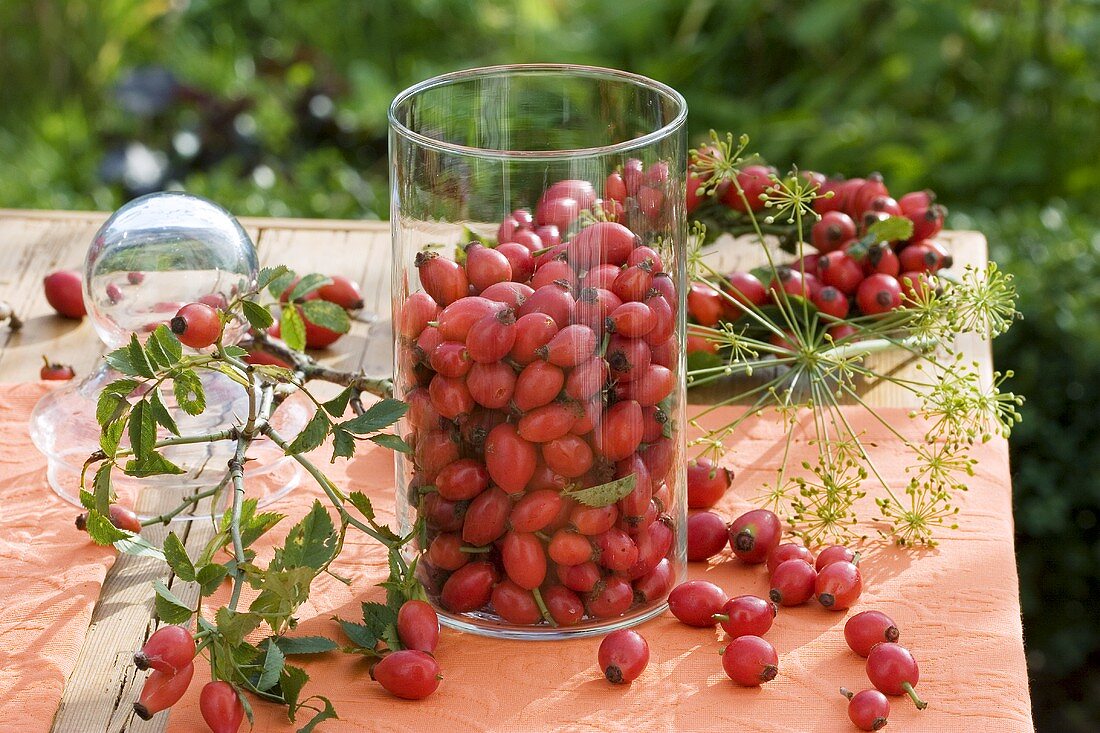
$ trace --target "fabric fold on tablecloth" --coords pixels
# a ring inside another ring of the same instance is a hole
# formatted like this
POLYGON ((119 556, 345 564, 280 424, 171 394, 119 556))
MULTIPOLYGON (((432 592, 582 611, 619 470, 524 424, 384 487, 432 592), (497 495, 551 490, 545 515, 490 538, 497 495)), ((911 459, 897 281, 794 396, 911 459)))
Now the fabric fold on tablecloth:
MULTIPOLYGON (((975 448, 976 474, 958 500, 960 529, 940 531, 941 544, 934 549, 905 550, 874 544, 863 560, 864 594, 852 612, 835 614, 814 605, 782 610, 767 637, 780 653, 780 677, 759 689, 737 688, 723 673, 720 659, 721 631, 686 628, 667 614, 638 628, 651 647, 651 663, 632 685, 612 686, 601 677, 595 661, 598 640, 531 642, 492 640, 444 630, 437 653, 445 679, 435 695, 418 703, 395 700, 369 679, 365 661, 337 653, 295 658, 313 677, 305 693, 330 696, 341 718, 321 724, 319 731, 598 731, 736 730, 742 732, 849 730, 840 686, 868 687, 863 664, 843 643, 843 623, 850 613, 875 607, 892 615, 921 665, 920 691, 931 707, 919 713, 903 698, 894 699, 891 730, 1012 732, 1032 730, 1015 566, 1007 444, 999 439, 975 448)), ((48 730, 66 676, 75 662, 110 556, 70 527, 74 510, 46 488, 44 460, 31 448, 25 422, 43 386, 0 387, 0 436, 9 437, 10 453, 0 464, 0 689, 13 688, 16 694, 0 697, 0 720, 29 722, 26 730, 48 730)), ((358 619, 360 601, 385 598, 377 583, 386 576, 385 553, 362 535, 350 535, 333 572, 352 580, 350 587, 326 576, 316 580, 310 602, 300 609, 298 635, 322 634, 344 640, 333 616, 358 619)), ((729 518, 749 508, 765 483, 773 482, 788 430, 770 419, 754 419, 731 441, 726 462, 738 476, 716 511, 729 518)), ((393 477, 391 453, 372 447, 352 461, 325 468, 341 487, 367 493, 383 521, 392 521, 393 477)), ((875 465, 893 485, 904 486, 909 458, 892 435, 860 407, 846 414, 873 444, 875 465)), ((731 595, 768 593, 766 570, 732 561, 727 553, 707 564, 692 564, 688 575, 716 582, 731 595)), ((207 731, 198 710, 198 696, 208 671, 200 668, 187 695, 170 713, 169 732, 207 731)), ((308 483, 270 507, 297 519, 321 493, 308 483)), ((280 708, 256 702, 256 732, 296 731, 280 708)), ((882 408, 879 413, 914 439, 921 427, 907 420, 905 409, 882 408)), ((796 430, 789 466, 814 456, 804 431, 796 430)), ((263 557, 282 536, 276 532, 255 545, 263 557)), ((706 424, 727 419, 737 411, 723 408, 706 418, 706 424)))

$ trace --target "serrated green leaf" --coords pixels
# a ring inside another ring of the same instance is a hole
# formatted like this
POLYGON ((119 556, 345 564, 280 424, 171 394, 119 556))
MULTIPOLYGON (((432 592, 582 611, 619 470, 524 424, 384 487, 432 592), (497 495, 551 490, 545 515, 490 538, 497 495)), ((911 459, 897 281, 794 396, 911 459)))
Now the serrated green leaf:
POLYGON ((562 492, 563 495, 567 496, 584 505, 595 508, 601 508, 613 504, 631 493, 636 486, 637 478, 635 474, 631 474, 604 484, 588 488, 562 492))
POLYGON ((113 543, 117 551, 128 555, 140 557, 147 557, 162 561, 166 560, 161 550, 150 543, 139 535, 132 535, 126 538, 118 540, 113 543))
POLYGON ((293 721, 298 708, 298 703, 302 689, 309 680, 309 676, 303 669, 287 664, 284 668, 280 680, 280 688, 283 698, 289 709, 288 716, 293 721))
POLYGON ((330 462, 334 463, 338 457, 346 458, 350 458, 354 455, 356 447, 354 437, 346 431, 338 427, 334 427, 332 435, 333 437, 333 454, 330 462))
POLYGON ((407 454, 412 454, 413 450, 401 437, 396 435, 395 434, 378 434, 370 437, 369 440, 381 446, 400 453, 407 454))
POLYGON ((250 728, 254 727, 254 712, 250 701, 247 695, 243 694, 243 691, 239 689, 235 689, 238 698, 244 710, 247 719, 250 725, 250 728))
POLYGON ((153 364, 163 369, 175 366, 182 357, 182 346, 175 334, 164 324, 159 324, 146 341, 145 350, 146 355, 153 364))
POLYGON ((350 494, 348 498, 354 507, 369 521, 374 519, 375 515, 371 501, 366 495, 359 491, 355 491, 350 494))
POLYGON ((105 515, 95 511, 89 511, 87 518, 86 529, 90 537, 96 544, 105 546, 110 545, 119 540, 128 538, 131 533, 115 527, 105 515))
POLYGON ((326 637, 318 636, 284 637, 276 638, 276 643, 285 656, 297 655, 318 654, 338 649, 339 645, 334 641, 326 637))
POLYGON ((305 350, 305 326, 299 310, 297 306, 289 305, 283 309, 280 329, 282 339, 286 342, 289 347, 297 351, 305 350))
POLYGON ((96 508, 94 495, 90 492, 84 489, 80 489, 79 494, 79 498, 81 506, 89 510, 93 510, 96 508))
POLYGON ((317 725, 326 720, 335 719, 339 719, 333 706, 330 700, 323 696, 313 696, 308 700, 320 700, 323 704, 323 708, 319 711, 302 727, 296 733, 313 733, 317 725))
POLYGON ((269 690, 279 681, 285 662, 285 656, 277 644, 268 644, 264 659, 262 672, 256 685, 261 690, 269 690))
POLYGON ((290 444, 286 451, 287 455, 306 453, 320 446, 328 435, 331 426, 331 422, 324 410, 317 410, 306 425, 290 444))
POLYGON ((100 447, 107 456, 113 458, 116 454, 119 448, 125 429, 127 421, 119 419, 103 427, 100 437, 100 447))
POLYGON ((279 265, 272 267, 263 267, 258 274, 256 285, 256 290, 260 291, 268 287, 274 281, 278 278, 284 276, 290 272, 289 268, 284 265, 279 265))
POLYGON ((154 451, 154 446, 157 437, 156 422, 147 400, 143 399, 135 403, 131 410, 129 422, 129 436, 131 447, 135 457, 139 462, 154 451))
POLYGON ((346 412, 349 402, 355 391, 351 386, 345 388, 336 396, 321 405, 333 418, 339 418, 346 412))
POLYGON ((252 327, 258 331, 264 331, 274 323, 274 318, 268 309, 264 306, 249 300, 245 300, 241 302, 244 315, 252 327))
POLYGON ((371 631, 367 625, 352 622, 336 618, 344 633, 355 646, 361 649, 373 651, 373 650, 380 638, 371 631))
POLYGON ((396 610, 387 605, 375 602, 362 602, 361 607, 364 623, 373 635, 378 639, 383 639, 388 626, 396 626, 397 614, 396 610))
POLYGON ((302 277, 295 285, 290 295, 289 300, 295 302, 300 300, 310 293, 323 286, 331 283, 332 279, 327 276, 317 273, 311 273, 302 277))
POLYGON ((304 318, 311 323, 338 333, 347 333, 350 329, 350 320, 345 310, 340 306, 324 300, 310 300, 301 305, 304 318))
POLYGON ((134 370, 138 375, 150 378, 155 378, 155 371, 147 356, 141 343, 138 339, 136 334, 131 334, 130 342, 126 348, 128 349, 130 362, 134 370))
POLYGON ((242 347, 234 345, 227 345, 222 348, 226 355, 236 358, 244 358, 249 355, 249 351, 242 347))
POLYGON ((186 582, 194 582, 196 578, 196 570, 186 551, 182 542, 174 532, 169 532, 163 543, 163 551, 166 561, 177 577, 186 582))
POLYGON ((161 453, 153 452, 140 459, 128 460, 123 470, 127 475, 140 478, 158 475, 178 475, 183 474, 184 470, 164 457, 161 453))
POLYGON ((283 271, 279 274, 275 276, 267 286, 269 292, 275 299, 281 299, 282 294, 289 288, 296 278, 296 273, 284 267, 283 271))
POLYGON ((208 596, 215 592, 227 575, 227 568, 219 564, 208 564, 202 566, 196 574, 196 579, 200 586, 200 591, 203 596, 208 596))
POLYGON ((361 435, 377 432, 393 424, 407 412, 408 405, 398 399, 386 398, 375 403, 362 414, 341 424, 342 428, 352 433, 361 435))
POLYGON ((260 617, 253 613, 236 612, 226 607, 222 607, 215 613, 215 621, 219 631, 230 644, 240 644, 248 634, 258 627, 261 621, 260 617))
POLYGON ((105 357, 106 363, 113 369, 123 374, 131 376, 138 376, 139 372, 135 368, 131 361, 129 347, 125 346, 108 353, 105 357))
POLYGON ((105 391, 100 393, 97 403, 96 414, 97 423, 102 427, 121 417, 129 406, 125 398, 110 392, 105 391))
POLYGON ((150 389, 148 396, 148 403, 149 409, 156 423, 162 426, 173 434, 179 436, 179 430, 176 422, 164 404, 160 394, 159 388, 150 389))
POLYGON ((111 473, 114 465, 109 461, 104 461, 96 471, 93 481, 93 487, 94 509, 100 514, 104 516, 108 515, 112 492, 111 481, 111 473))
POLYGON ((891 216, 886 219, 875 222, 868 227, 866 237, 873 237, 876 241, 883 242, 906 240, 912 237, 914 226, 911 220, 902 216, 891 216))
POLYGON ((157 615, 165 624, 182 624, 191 618, 192 612, 178 597, 159 580, 154 580, 153 585, 156 593, 155 606, 157 615))
POLYGON ((320 501, 315 500, 309 513, 289 531, 281 555, 282 566, 287 568, 300 567, 308 567, 318 571, 333 558, 337 548, 338 536, 331 518, 320 501))
POLYGON ((173 374, 173 388, 176 401, 187 414, 194 416, 201 414, 206 408, 205 392, 200 379, 195 371, 191 369, 185 369, 173 374))

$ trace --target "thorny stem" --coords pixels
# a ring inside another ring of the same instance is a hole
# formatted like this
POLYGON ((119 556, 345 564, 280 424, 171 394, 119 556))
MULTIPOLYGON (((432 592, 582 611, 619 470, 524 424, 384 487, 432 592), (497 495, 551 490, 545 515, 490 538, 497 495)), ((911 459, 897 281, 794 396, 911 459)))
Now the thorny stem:
POLYGON ((142 526, 149 526, 157 524, 167 524, 176 516, 189 507, 194 507, 200 500, 213 496, 222 490, 230 480, 230 475, 228 472, 219 483, 214 487, 195 494, 187 498, 171 510, 141 522, 142 526))
POLYGON ((262 408, 270 403, 253 375, 248 371, 249 382, 248 395, 249 412, 247 420, 238 438, 234 456, 229 463, 229 473, 234 489, 230 528, 236 564, 234 571, 234 582, 229 606, 230 610, 236 610, 243 586, 244 573, 241 567, 246 561, 240 527, 242 509, 245 496, 244 475, 244 463, 247 451, 256 433, 257 427, 266 424, 266 415, 259 414, 262 408))

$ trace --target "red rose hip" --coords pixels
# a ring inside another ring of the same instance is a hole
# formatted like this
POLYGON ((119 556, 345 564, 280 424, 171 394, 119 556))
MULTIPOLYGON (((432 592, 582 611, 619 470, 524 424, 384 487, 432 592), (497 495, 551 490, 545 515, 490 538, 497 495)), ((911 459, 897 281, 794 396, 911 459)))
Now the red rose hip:
POLYGON ((899 629, 890 617, 880 611, 868 610, 856 614, 849 618, 845 625, 844 634, 846 642, 853 651, 862 657, 867 657, 874 646, 879 643, 888 642, 897 642, 900 636, 899 629))
POLYGON ((782 530, 778 517, 772 511, 760 509, 747 512, 736 519, 729 527, 729 540, 731 548, 736 556, 744 562, 752 564, 764 563, 773 550, 778 546, 781 538, 782 530))
POLYGON ((703 627, 714 626, 716 622, 714 615, 720 613, 727 599, 725 592, 715 584, 701 580, 690 580, 675 587, 668 596, 669 609, 678 620, 691 626, 703 627))
POLYGON ((775 678, 778 672, 778 657, 771 644, 758 636, 748 635, 737 637, 730 641, 723 653, 723 668, 732 681, 744 686, 758 686, 775 678))
POLYGON ((648 663, 650 654, 648 644, 640 634, 633 630, 617 630, 610 634, 601 642, 598 653, 598 659, 601 670, 609 682, 616 683, 629 683, 641 675, 648 663))

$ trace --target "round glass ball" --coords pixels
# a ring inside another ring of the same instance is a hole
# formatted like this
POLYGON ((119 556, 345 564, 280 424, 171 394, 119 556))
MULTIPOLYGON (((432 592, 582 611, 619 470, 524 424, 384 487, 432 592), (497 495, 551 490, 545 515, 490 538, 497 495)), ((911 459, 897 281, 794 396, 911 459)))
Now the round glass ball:
MULTIPOLYGON (((259 270, 255 247, 245 230, 229 212, 204 198, 180 192, 159 192, 135 199, 116 211, 97 232, 86 257, 84 275, 84 300, 91 320, 101 340, 112 349, 126 344, 134 333, 142 340, 160 324, 169 322, 182 305, 192 302, 204 302, 214 307, 224 307, 238 292, 253 286, 259 270)), ((235 343, 247 330, 242 321, 226 328, 224 343, 235 343)))

